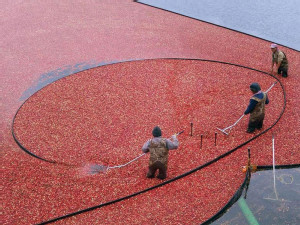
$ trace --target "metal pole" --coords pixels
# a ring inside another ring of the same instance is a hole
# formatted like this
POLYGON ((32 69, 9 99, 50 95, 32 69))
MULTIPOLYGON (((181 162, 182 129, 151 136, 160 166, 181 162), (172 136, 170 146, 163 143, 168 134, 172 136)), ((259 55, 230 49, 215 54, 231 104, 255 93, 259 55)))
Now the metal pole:
POLYGON ((277 82, 277 81, 273 83, 269 89, 264 92, 267 93, 274 87, 277 82))

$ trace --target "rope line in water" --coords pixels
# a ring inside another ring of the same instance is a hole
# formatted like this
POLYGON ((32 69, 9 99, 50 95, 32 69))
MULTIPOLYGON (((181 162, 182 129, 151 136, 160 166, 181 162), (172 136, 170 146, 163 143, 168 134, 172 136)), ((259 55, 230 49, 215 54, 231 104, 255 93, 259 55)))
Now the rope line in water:
POLYGON ((294 180, 293 176, 289 174, 283 174, 278 177, 278 178, 281 183, 286 184, 292 184, 294 180), (290 178, 290 182, 286 182, 284 177, 289 177, 290 178))

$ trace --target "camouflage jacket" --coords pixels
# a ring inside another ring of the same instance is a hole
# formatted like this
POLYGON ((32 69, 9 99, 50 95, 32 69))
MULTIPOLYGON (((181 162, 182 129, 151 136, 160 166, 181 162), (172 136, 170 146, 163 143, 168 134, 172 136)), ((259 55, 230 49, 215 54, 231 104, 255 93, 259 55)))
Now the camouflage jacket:
POLYGON ((257 120, 263 118, 265 114, 265 107, 267 96, 264 92, 263 94, 263 98, 261 99, 255 96, 254 95, 251 99, 255 100, 256 102, 257 100, 257 104, 256 105, 250 114, 250 121, 252 121, 252 122, 257 120))
POLYGON ((178 138, 173 138, 173 141, 171 141, 171 140, 159 137, 154 137, 156 138, 151 139, 146 142, 142 148, 142 151, 146 153, 146 152, 150 152, 150 156, 149 165, 151 165, 156 162, 158 161, 164 164, 165 165, 167 165, 168 161, 169 150, 176 149, 178 148, 179 143, 177 139, 178 138))

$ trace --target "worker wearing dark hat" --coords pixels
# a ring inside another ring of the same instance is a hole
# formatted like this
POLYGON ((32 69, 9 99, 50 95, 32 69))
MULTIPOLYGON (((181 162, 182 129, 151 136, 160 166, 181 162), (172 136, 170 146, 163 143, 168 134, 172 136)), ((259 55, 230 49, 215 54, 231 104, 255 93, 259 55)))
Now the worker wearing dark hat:
POLYGON ((153 178, 155 177, 155 173, 158 169, 159 171, 157 178, 161 179, 165 179, 167 175, 167 170, 168 160, 169 150, 176 149, 178 148, 179 143, 177 139, 177 135, 176 134, 172 136, 173 141, 169 140, 171 139, 161 138, 162 134, 161 129, 157 126, 152 130, 153 139, 148 140, 143 146, 142 149, 143 153, 150 152, 149 169, 147 174, 147 178, 153 178))
POLYGON ((271 44, 272 58, 272 62, 271 71, 273 74, 273 68, 275 63, 276 67, 277 73, 282 75, 282 77, 287 77, 288 75, 288 61, 285 53, 284 52, 279 50, 277 44, 271 44))
POLYGON ((250 115, 247 132, 249 133, 253 133, 256 129, 261 129, 263 125, 263 121, 265 116, 265 104, 269 104, 269 100, 267 94, 262 92, 259 84, 257 83, 253 83, 250 85, 250 89, 254 95, 251 97, 250 102, 245 112, 243 113, 246 115, 250 113, 250 115))

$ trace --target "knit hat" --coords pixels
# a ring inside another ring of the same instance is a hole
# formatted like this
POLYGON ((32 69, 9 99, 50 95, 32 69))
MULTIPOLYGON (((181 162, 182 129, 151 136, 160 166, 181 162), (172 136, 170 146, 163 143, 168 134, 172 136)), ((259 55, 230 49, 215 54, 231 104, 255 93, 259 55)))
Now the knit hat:
POLYGON ((250 86, 250 90, 254 93, 256 93, 261 90, 261 88, 259 84, 257 83, 252 83, 250 86))
POLYGON ((270 47, 273 48, 277 48, 278 47, 277 44, 273 43, 272 43, 270 47))
POLYGON ((157 125, 156 128, 155 126, 152 132, 153 136, 156 137, 160 137, 162 135, 161 130, 157 125))

